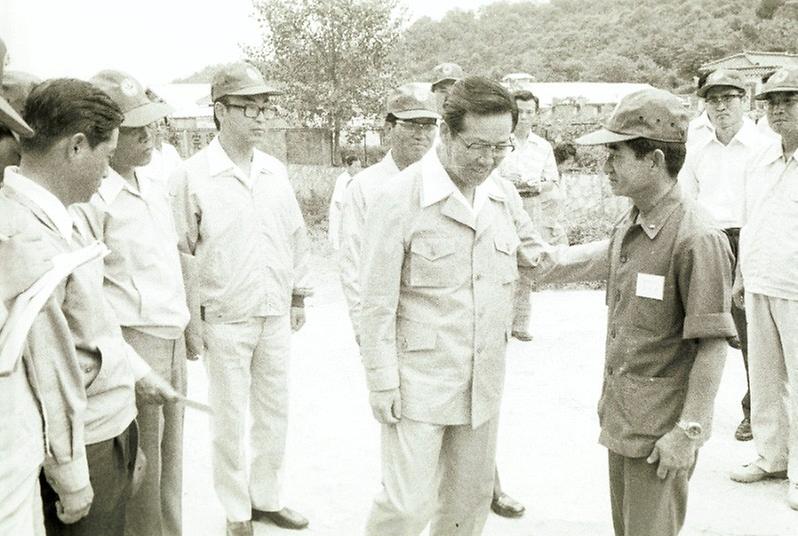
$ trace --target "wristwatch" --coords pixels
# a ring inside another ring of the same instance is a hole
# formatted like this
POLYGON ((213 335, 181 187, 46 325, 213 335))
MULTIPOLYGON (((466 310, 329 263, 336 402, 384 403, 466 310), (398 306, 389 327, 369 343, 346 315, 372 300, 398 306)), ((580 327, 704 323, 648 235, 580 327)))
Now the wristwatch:
POLYGON ((680 428, 690 440, 697 440, 701 438, 703 434, 703 428, 701 424, 697 422, 687 421, 682 420, 678 422, 676 426, 680 428))

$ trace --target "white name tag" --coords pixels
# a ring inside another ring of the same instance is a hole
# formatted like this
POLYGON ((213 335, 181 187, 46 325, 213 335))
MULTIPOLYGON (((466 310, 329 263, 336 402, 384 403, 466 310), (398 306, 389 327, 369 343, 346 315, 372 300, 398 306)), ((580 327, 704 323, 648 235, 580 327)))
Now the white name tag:
POLYGON ((641 273, 637 273, 636 295, 640 297, 659 300, 663 300, 664 286, 665 277, 663 276, 641 273))

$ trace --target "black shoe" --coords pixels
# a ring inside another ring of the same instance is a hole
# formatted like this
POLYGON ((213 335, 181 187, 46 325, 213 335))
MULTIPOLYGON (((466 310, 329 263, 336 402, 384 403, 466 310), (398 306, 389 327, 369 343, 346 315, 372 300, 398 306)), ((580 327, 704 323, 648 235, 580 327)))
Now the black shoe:
POLYGON ((739 441, 748 441, 753 439, 753 435, 749 418, 744 418, 740 423, 737 428, 735 434, 735 439, 739 441))
POLYGON ((263 521, 267 520, 280 527, 287 529, 293 529, 297 530, 306 528, 310 522, 306 518, 297 512, 288 508, 284 508, 278 511, 265 511, 252 508, 252 519, 256 521, 263 521))
POLYGON ((494 496, 491 505, 491 510, 498 515, 507 518, 517 518, 522 517, 525 511, 525 507, 508 495, 502 492, 498 496, 494 496))
POLYGON ((513 330, 510 335, 520 341, 527 342, 534 340, 532 334, 525 330, 513 330))

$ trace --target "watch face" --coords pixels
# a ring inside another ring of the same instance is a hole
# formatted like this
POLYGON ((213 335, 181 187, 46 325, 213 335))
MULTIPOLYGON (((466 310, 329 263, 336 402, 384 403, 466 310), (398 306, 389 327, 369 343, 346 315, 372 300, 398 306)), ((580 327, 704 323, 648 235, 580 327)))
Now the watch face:
POLYGON ((694 423, 689 423, 684 429, 687 436, 691 439, 698 439, 701 435, 703 430, 700 424, 694 423))

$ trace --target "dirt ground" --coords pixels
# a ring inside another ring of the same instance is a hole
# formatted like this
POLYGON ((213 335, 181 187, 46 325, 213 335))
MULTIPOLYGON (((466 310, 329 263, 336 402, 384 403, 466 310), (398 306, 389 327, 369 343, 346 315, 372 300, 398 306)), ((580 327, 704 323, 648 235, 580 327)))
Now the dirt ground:
MULTIPOLYGON (((508 349, 507 375, 498 446, 498 463, 504 490, 525 504, 528 512, 522 519, 506 520, 490 514, 484 536, 608 536, 612 535, 607 484, 606 450, 597 444, 598 424, 595 410, 601 385, 606 311, 601 290, 542 291, 533 295, 533 342, 512 341, 508 349)), ((380 486, 378 426, 369 412, 365 383, 342 296, 335 274, 327 269, 318 282, 315 295, 308 303, 306 326, 293 337, 291 407, 284 495, 287 505, 308 516, 311 527, 299 533, 256 522, 255 535, 300 534, 334 536, 360 536, 372 499, 380 486)), ((745 381, 740 353, 730 349, 721 389, 717 399, 713 435, 702 451, 692 482, 684 536, 798 536, 798 513, 786 506, 786 480, 742 485, 729 481, 729 469, 754 457, 753 444, 736 442, 732 436, 741 416, 739 404, 745 381)), ((204 415, 188 409, 186 422, 184 500, 185 535, 224 535, 224 514, 212 488, 208 421, 204 415)), ((190 396, 203 400, 207 388, 202 364, 189 363, 190 396)))

